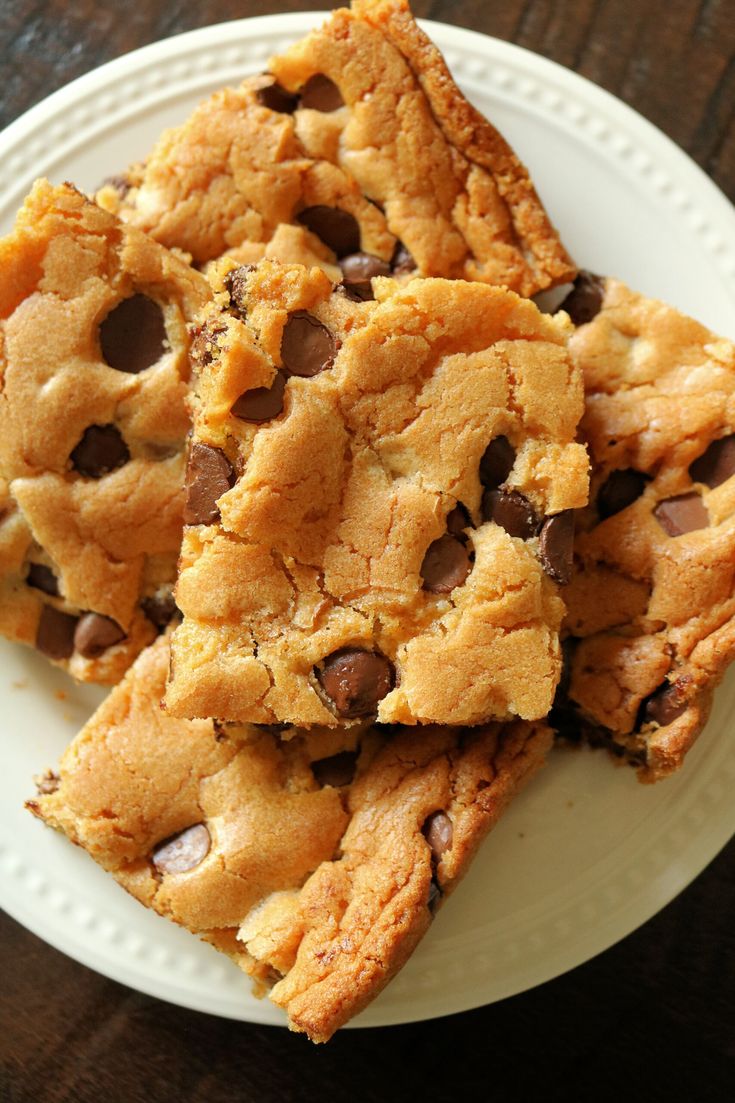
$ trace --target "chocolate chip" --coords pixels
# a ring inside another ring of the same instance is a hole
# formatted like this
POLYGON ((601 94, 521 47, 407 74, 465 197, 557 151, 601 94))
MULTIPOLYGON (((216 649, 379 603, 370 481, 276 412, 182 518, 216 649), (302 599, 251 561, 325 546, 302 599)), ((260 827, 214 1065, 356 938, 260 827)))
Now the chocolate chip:
POLYGON ((97 658, 110 647, 120 642, 126 638, 125 632, 113 619, 94 612, 87 612, 81 616, 76 626, 74 634, 74 647, 85 658, 97 658))
POLYGON ((486 449, 480 462, 480 481, 485 488, 495 488, 505 481, 510 473, 515 462, 516 452, 505 435, 499 435, 490 442, 486 449))
POLYGON ((573 288, 558 308, 567 312, 575 325, 579 326, 590 322, 600 311, 604 296, 604 279, 586 270, 581 270, 574 281, 573 288))
POLYGON ((247 422, 260 423, 270 420, 280 414, 283 408, 286 378, 283 372, 278 370, 270 387, 254 388, 244 392, 236 401, 231 408, 232 415, 247 422))
POLYGON ((206 324, 193 329, 190 350, 191 360, 199 367, 205 367, 212 363, 218 352, 216 337, 226 330, 224 326, 211 326, 206 324))
POLYGON ((394 250, 391 262, 391 270, 393 274, 398 275, 411 273, 416 270, 417 266, 416 262, 411 253, 401 241, 397 241, 394 250))
POLYGON ((316 676, 327 697, 331 700, 338 715, 347 718, 353 718, 375 714, 379 701, 391 691, 394 678, 392 664, 383 656, 372 651, 346 647, 325 658, 321 669, 315 668, 316 676))
POLYGON ((686 711, 688 704, 687 691, 692 680, 690 676, 685 675, 673 683, 665 682, 651 695, 644 701, 641 713, 643 722, 654 722, 663 727, 669 725, 686 711))
POLYGON ((618 513, 630 505, 641 496, 650 480, 649 476, 633 468, 612 471, 598 492, 597 506, 600 519, 603 520, 618 513))
POLYGON ((176 874, 188 871, 201 863, 210 851, 211 839, 207 826, 201 823, 192 826, 160 842, 152 851, 151 860, 158 871, 164 874, 176 874))
POLYGON ((663 500, 656 507, 653 512, 656 519, 669 536, 675 537, 686 533, 704 528, 709 525, 709 516, 700 496, 696 491, 663 500))
POLYGON ((141 602, 141 607, 145 615, 158 630, 159 632, 163 631, 177 614, 178 610, 173 595, 169 590, 144 597, 141 602))
POLYGON ((190 449, 186 477, 186 489, 187 495, 184 510, 184 523, 188 525, 202 524, 209 525, 219 520, 220 513, 216 503, 221 496, 234 485, 235 475, 232 467, 223 451, 202 443, 194 443, 190 449))
POLYGON ((508 491, 500 489, 485 490, 482 501, 482 512, 484 521, 494 521, 512 536, 528 539, 536 533, 539 523, 538 518, 530 502, 521 494, 515 491, 508 491))
POLYGON ((35 588, 51 596, 59 596, 59 591, 58 580, 53 571, 46 565, 35 563, 31 563, 26 578, 26 582, 28 586, 35 588))
POLYGON ((64 613, 49 605, 44 605, 41 614, 36 635, 35 646, 41 653, 52 659, 58 660, 70 658, 74 649, 74 635, 78 617, 64 613))
POLYGON ((422 832, 430 847, 433 861, 438 864, 447 850, 451 848, 453 839, 453 825, 449 816, 443 811, 437 811, 428 817, 423 825, 422 832))
POLYGON ((311 767, 316 781, 322 786, 328 785, 336 788, 348 785, 353 781, 357 760, 357 753, 345 751, 314 762, 311 767))
POLYGON ((373 299, 371 280, 374 277, 390 275, 391 270, 389 265, 378 257, 362 252, 357 252, 344 257, 340 262, 344 284, 350 287, 362 300, 373 299))
POLYGON ((255 270, 255 265, 247 264, 230 270, 223 279, 223 283, 230 296, 230 306, 237 310, 243 317, 246 312, 247 280, 250 273, 255 270))
POLYGON ((75 469, 82 475, 96 479, 127 463, 130 458, 129 450, 119 430, 112 424, 99 426, 95 424, 86 429, 80 441, 71 453, 70 458, 75 469))
POLYGON ((735 435, 729 435, 712 442, 703 454, 689 466, 689 472, 693 480, 704 484, 711 488, 719 486, 735 474, 735 435))
POLYGON ((340 208, 318 205, 304 209, 297 216, 297 220, 314 234, 340 258, 359 251, 360 247, 360 230, 358 222, 352 214, 340 208))
POLYGON ((466 543, 467 537, 464 530, 472 525, 471 519, 468 511, 462 503, 458 503, 448 514, 446 520, 446 524, 448 532, 466 543))
POLYGON ((575 520, 573 510, 567 510, 547 518, 542 525, 539 540, 539 556, 545 572, 554 580, 562 585, 567 585, 571 580, 573 565, 573 551, 575 520))
POLYGON ((100 188, 105 187, 111 187, 116 191, 121 199, 125 197, 130 190, 131 185, 127 177, 119 174, 106 177, 101 183, 100 188))
POLYGON ((288 114, 292 114, 297 109, 299 96, 289 92, 274 80, 271 84, 260 89, 256 93, 256 99, 263 106, 275 112, 288 114))
POLYGON ((433 915, 436 911, 443 895, 440 886, 433 876, 430 884, 427 905, 433 915))
POLYGON ((424 557, 420 571, 424 589, 433 593, 448 593, 464 583, 471 569, 470 557, 465 544, 454 535, 447 533, 431 543, 424 557))
POLYGON ((60 782, 60 775, 50 769, 41 774, 34 777, 34 782, 39 795, 50 795, 58 790, 60 782))
POLYGON ((167 335, 161 305, 142 294, 136 294, 117 305, 100 324, 99 335, 103 358, 110 367, 120 371, 135 374, 139 373, 158 361, 163 354, 167 335))
POLYGON ((305 311, 299 310, 290 315, 283 331, 280 350, 282 362, 287 371, 291 374, 303 377, 311 377, 332 366, 337 350, 337 345, 334 335, 316 317, 305 311))
POLYGON ((339 89, 335 83, 324 74, 318 73, 308 79, 301 91, 301 107, 312 109, 327 113, 332 112, 344 106, 344 101, 339 89))

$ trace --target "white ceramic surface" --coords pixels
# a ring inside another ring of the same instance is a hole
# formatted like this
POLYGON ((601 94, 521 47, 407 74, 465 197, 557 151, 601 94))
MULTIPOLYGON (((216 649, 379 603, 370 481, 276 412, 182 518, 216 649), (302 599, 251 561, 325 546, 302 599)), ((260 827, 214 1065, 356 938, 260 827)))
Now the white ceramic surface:
MULTIPOLYGON (((506 997, 558 975, 606 948, 647 920, 700 872, 735 830, 735 743, 729 729, 735 697, 735 676, 720 689, 713 717, 681 774, 654 788, 639 786, 629 768, 615 768, 604 754, 560 750, 487 841, 469 875, 400 976, 358 1020, 359 1025, 386 1025, 454 1012, 506 997)), ((618 101, 570 72, 514 46, 441 24, 426 24, 465 92, 497 124, 529 166, 546 205, 578 263, 620 276, 645 292, 667 299, 726 335, 735 336, 735 211, 702 172, 662 134, 618 101)), ((77 686, 32 652, 0 643, 0 725, 4 759, 0 777, 0 903, 15 917, 53 945, 99 971, 140 990, 189 1007, 246 1020, 273 1023, 284 1021, 271 1004, 251 998, 245 978, 222 956, 130 899, 88 857, 23 812, 22 801, 33 793, 31 776, 52 764, 104 692, 77 686)), ((162 127, 178 123, 209 90, 263 68, 269 55, 287 46, 321 18, 314 13, 265 17, 212 27, 153 45, 96 70, 46 100, 0 134, 0 229, 5 230, 34 177, 43 174, 88 188, 146 154, 162 127)))

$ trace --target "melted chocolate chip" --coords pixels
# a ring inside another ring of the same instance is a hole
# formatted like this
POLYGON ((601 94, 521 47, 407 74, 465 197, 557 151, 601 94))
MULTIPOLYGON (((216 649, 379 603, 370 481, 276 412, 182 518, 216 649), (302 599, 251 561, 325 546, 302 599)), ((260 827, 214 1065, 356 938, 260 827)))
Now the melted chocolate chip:
POLYGON ((31 563, 26 578, 27 585, 43 592, 51 596, 59 596, 59 591, 58 580, 53 571, 47 566, 43 564, 31 563))
POLYGON ((325 694, 331 701, 338 715, 347 718, 353 718, 375 714, 379 701, 389 693, 393 685, 394 677, 392 665, 384 656, 371 651, 348 647, 340 650, 325 658, 321 669, 315 669, 316 676, 325 694))
POLYGON ((574 281, 573 288, 558 308, 567 312, 575 325, 580 326, 593 320, 600 311, 604 295, 604 279, 586 270, 581 270, 574 281))
POLYGON ((722 484, 735 474, 735 435, 729 435, 712 442, 701 456, 690 465, 689 472, 694 482, 703 483, 712 489, 722 484))
POLYGON ((36 649, 51 659, 60 660, 69 658, 72 654, 74 649, 74 635, 78 618, 72 615, 61 612, 50 605, 44 605, 41 614, 37 630, 35 643, 36 649))
POLYGON ((448 593, 464 583, 471 570, 470 557, 464 542, 449 532, 431 543, 422 562, 420 573, 423 580, 423 589, 433 593, 448 593))
POLYGON ((260 89, 256 93, 256 98, 261 105, 275 112, 287 114, 291 114, 297 109, 299 96, 289 92, 274 79, 273 83, 260 89))
POLYGON ((354 777, 357 760, 357 752, 346 751, 312 762, 312 771, 317 782, 322 786, 342 787, 351 783, 354 777))
POLYGON ((370 254, 360 252, 348 255, 339 262, 343 275, 343 282, 361 298, 365 300, 373 298, 371 279, 374 277, 390 275, 391 270, 389 264, 377 257, 370 254))
POLYGON ((72 452, 70 457, 75 470, 85 476, 96 479, 124 465, 130 458, 129 450, 120 432, 114 424, 90 426, 86 429, 81 439, 72 452))
POLYGON ((500 489, 486 490, 482 500, 482 512, 484 521, 493 521, 502 527, 510 536, 528 539, 536 533, 539 523, 538 518, 530 502, 521 494, 515 491, 508 491, 500 489))
POLYGON ((447 850, 451 848, 453 839, 453 825, 449 816, 443 811, 437 811, 428 817, 423 826, 422 832, 430 847, 433 861, 438 864, 447 850))
POLYGON ((165 874, 177 874, 185 872, 199 865, 208 854, 211 846, 211 838, 206 826, 201 823, 192 826, 160 842, 151 853, 151 861, 159 872, 165 874))
POLYGON ((352 214, 340 208, 318 205, 301 210, 296 219, 314 234, 340 258, 360 251, 360 229, 357 221, 352 214))
POLYGON ((515 451, 505 435, 500 435, 492 440, 487 447, 480 462, 480 480, 483 486, 490 489, 496 488, 506 480, 512 469, 516 456, 515 451))
POLYGON ((397 241, 394 250, 390 265, 392 273, 396 275, 409 274, 417 269, 417 264, 411 253, 401 241, 397 241))
POLYGON ((665 682, 651 695, 644 702, 641 712, 642 722, 653 722, 663 727, 669 725, 686 711, 688 704, 687 692, 692 680, 690 676, 685 675, 672 683, 665 682))
POLYGON ((142 294, 136 294, 118 304, 100 324, 99 333, 102 356, 109 366, 120 371, 135 374, 145 370, 158 361, 163 354, 167 335, 161 305, 142 294))
POLYGON ((547 518, 542 525, 539 540, 539 556, 545 572, 560 585, 567 585, 571 580, 573 565, 573 551, 575 520, 573 510, 567 510, 547 518))
POLYGON ((464 530, 472 525, 471 519, 468 511, 462 503, 458 503, 448 514, 446 520, 446 526, 449 533, 465 542, 468 540, 464 530))
POLYGON ((184 523, 188 525, 202 524, 209 525, 219 520, 220 514, 217 504, 218 499, 234 485, 235 475, 232 466, 222 450, 200 443, 194 443, 190 449, 186 478, 186 489, 187 495, 184 510, 184 523))
POLYGON ((200 367, 205 367, 212 363, 218 352, 216 337, 224 331, 224 327, 213 327, 209 325, 203 325, 193 330, 190 348, 190 357, 194 364, 200 367))
POLYGON ((326 113, 330 113, 344 106, 344 101, 339 89, 335 83, 324 74, 318 73, 308 79, 301 91, 301 99, 300 106, 326 113))
POLYGON ((81 616, 76 626, 74 634, 74 647, 85 658, 97 658, 110 647, 120 642, 126 638, 125 632, 113 619, 94 612, 87 612, 81 616))
POLYGON ((246 264, 230 270, 223 279, 223 283, 230 296, 230 306, 235 309, 244 317, 246 310, 247 282, 248 275, 255 270, 255 265, 246 264))
POLYGON ((260 423, 273 419, 281 413, 283 408, 286 378, 283 372, 278 371, 273 380, 271 387, 254 388, 244 392, 236 401, 231 408, 232 415, 247 422, 260 423))
POLYGON ((641 472, 630 468, 613 471, 599 490, 597 500, 597 506, 600 519, 604 520, 622 511, 639 498, 642 494, 650 477, 641 472))
POLYGON ((145 615, 160 632, 164 630, 177 614, 178 610, 173 595, 170 591, 165 591, 143 598, 141 602, 141 607, 145 615))
POLYGON ((337 350, 337 345, 334 335, 315 317, 306 311, 299 310, 290 315, 283 331, 281 346, 281 359, 286 370, 291 374, 303 377, 311 377, 332 366, 337 350))
POLYGON ((709 523, 709 516, 700 496, 696 491, 663 500, 656 506, 653 512, 656 519, 669 536, 674 537, 707 527, 709 523))

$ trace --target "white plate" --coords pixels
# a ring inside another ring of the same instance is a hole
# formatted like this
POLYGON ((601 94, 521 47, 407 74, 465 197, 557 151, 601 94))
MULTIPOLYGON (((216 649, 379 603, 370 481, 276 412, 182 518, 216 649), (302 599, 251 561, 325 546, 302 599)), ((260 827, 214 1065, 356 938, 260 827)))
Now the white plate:
MULTIPOLYGON (((721 688, 711 723, 678 776, 654 788, 639 786, 631 770, 613 768, 605 754, 560 750, 487 841, 468 877, 400 976, 359 1019, 360 1025, 385 1025, 441 1015, 501 999, 552 978, 605 949, 651 917, 702 870, 735 830, 735 807, 730 794, 735 772, 735 742, 728 731, 735 695, 735 676, 721 688)), ((643 291, 663 297, 732 337, 735 314, 735 212, 715 187, 677 147, 630 109, 574 74, 516 47, 442 24, 426 24, 466 93, 502 130, 528 165, 561 235, 580 263, 618 275, 643 291)), ((0 901, 12 915, 53 945, 111 978, 175 1003, 244 1020, 273 1023, 284 1021, 271 1004, 251 998, 245 978, 225 958, 130 899, 84 855, 22 811, 22 800, 32 794, 31 776, 54 762, 103 692, 74 685, 30 651, 1 644, 0 665, 4 763, 0 778, 0 901)), ((269 55, 286 47, 321 18, 312 13, 257 18, 207 28, 145 48, 91 73, 44 101, 0 135, 0 226, 5 230, 35 176, 72 180, 86 189, 145 154, 163 127, 178 123, 209 90, 261 69, 269 55)))

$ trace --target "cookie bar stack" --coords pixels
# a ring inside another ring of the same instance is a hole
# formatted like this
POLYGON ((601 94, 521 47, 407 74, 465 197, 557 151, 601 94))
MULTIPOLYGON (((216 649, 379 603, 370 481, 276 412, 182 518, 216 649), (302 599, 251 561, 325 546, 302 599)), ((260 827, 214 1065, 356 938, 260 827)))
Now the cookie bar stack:
POLYGON ((38 182, 0 249, 2 384, 0 396, 0 630, 81 678, 115 686, 27 806, 84 848, 135 897, 228 954, 310 1039, 323 1042, 373 998, 405 962, 507 804, 542 764, 557 734, 607 747, 653 781, 679 767, 705 720, 711 693, 732 654, 735 484, 734 346, 618 283, 582 273, 556 316, 541 313, 529 297, 577 276, 523 167, 497 131, 469 105, 402 0, 356 0, 255 77, 213 95, 139 163, 88 199, 71 187, 38 182), (48 356, 37 358, 41 333, 55 334, 48 356))

